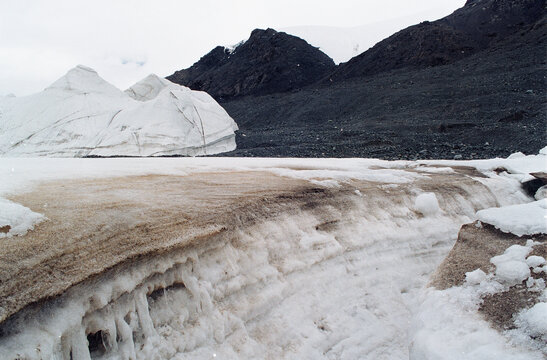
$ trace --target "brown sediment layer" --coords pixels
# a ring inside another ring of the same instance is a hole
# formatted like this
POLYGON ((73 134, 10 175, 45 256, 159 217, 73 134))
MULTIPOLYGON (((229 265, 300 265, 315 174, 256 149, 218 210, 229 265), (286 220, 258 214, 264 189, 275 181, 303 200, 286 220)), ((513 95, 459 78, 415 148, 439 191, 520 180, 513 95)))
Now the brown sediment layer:
POLYGON ((0 252, 0 322, 29 303, 60 294, 69 287, 126 260, 176 247, 183 247, 232 227, 236 222, 241 221, 260 206, 263 212, 274 212, 281 202, 291 201, 315 190, 308 182, 284 178, 267 173, 197 173, 183 177, 154 175, 88 180, 76 180, 49 182, 40 185, 30 192, 10 198, 49 218, 23 237, 4 238, 0 252))
MULTIPOLYGON (((350 209, 356 201, 364 201, 369 209, 382 209, 395 205, 411 207, 410 187, 437 192, 441 208, 460 214, 461 209, 451 208, 454 196, 469 196, 465 189, 471 186, 480 187, 489 192, 484 185, 457 171, 452 174, 430 174, 410 184, 402 184, 394 188, 384 188, 379 183, 354 180, 339 188, 318 187, 307 181, 278 176, 268 172, 242 171, 196 173, 185 176, 156 175, 43 182, 30 192, 9 197, 13 201, 45 215, 48 219, 24 236, 3 239, 0 251, 0 323, 26 306, 58 296, 71 287, 86 280, 92 280, 108 270, 121 271, 146 258, 184 249, 227 236, 256 222, 282 214, 290 214, 302 210, 313 212, 324 225, 317 225, 325 229, 338 226, 339 219, 325 211, 329 207, 341 214, 350 209), (353 192, 357 189, 366 195, 362 198, 353 192)), ((481 204, 471 201, 477 210, 481 204)), ((490 203, 496 202, 491 195, 490 203)))
MULTIPOLYGON (((495 267, 489 262, 492 257, 503 254, 506 249, 513 245, 525 245, 528 239, 532 239, 540 244, 534 246, 530 255, 535 255, 547 257, 547 235, 536 235, 519 237, 513 234, 503 232, 488 224, 480 224, 476 222, 462 226, 456 243, 436 272, 432 277, 430 285, 441 290, 454 286, 461 286, 465 280, 465 273, 479 269, 487 273, 493 271, 495 267)), ((485 296, 479 310, 494 327, 500 330, 505 330, 514 328, 513 316, 523 309, 531 307, 538 302, 540 292, 529 291, 526 285, 522 283, 511 287, 506 291, 485 296)), ((547 273, 531 274, 535 278, 542 278, 547 282, 547 273)))
MULTIPOLYGON (((463 284, 465 280, 465 273, 479 269, 487 273, 493 269, 490 259, 495 256, 503 254, 506 249, 512 245, 525 245, 528 239, 532 239, 543 243, 547 242, 547 235, 539 235, 519 237, 513 234, 503 232, 488 224, 480 224, 476 223, 463 225, 459 233, 457 242, 431 278, 430 285, 440 290, 443 290, 453 286, 459 286, 463 284)), ((540 251, 541 247, 539 246, 534 249, 533 255, 540 251)))

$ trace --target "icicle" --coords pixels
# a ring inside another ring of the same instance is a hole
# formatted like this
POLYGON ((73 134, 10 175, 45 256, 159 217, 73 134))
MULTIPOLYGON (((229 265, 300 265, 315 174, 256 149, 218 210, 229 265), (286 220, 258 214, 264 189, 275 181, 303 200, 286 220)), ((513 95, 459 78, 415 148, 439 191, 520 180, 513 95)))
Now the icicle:
POLYGON ((143 332, 146 338, 150 339, 156 335, 156 333, 149 311, 147 298, 145 292, 141 291, 136 294, 135 301, 137 312, 139 317, 139 321, 143 332))
POLYGON ((134 343, 133 338, 133 333, 131 328, 125 321, 122 317, 117 317, 116 322, 117 334, 119 334, 120 338, 118 345, 119 352, 122 359, 127 360, 136 360, 136 356, 134 343))
POLYGON ((88 344, 87 338, 82 326, 78 330, 74 331, 71 335, 71 351, 72 359, 85 360, 91 360, 88 344))
POLYGON ((204 289, 200 289, 200 307, 203 312, 207 314, 211 312, 213 308, 213 305, 209 294, 206 289, 202 288, 204 289))
POLYGON ((70 360, 71 358, 71 335, 68 333, 66 333, 61 336, 61 358, 64 360, 70 360))
POLYGON ((108 317, 105 324, 103 334, 107 338, 103 338, 103 343, 107 352, 111 352, 111 351, 115 352, 118 350, 117 337, 117 331, 115 321, 113 317, 108 317))
POLYGON ((188 274, 188 271, 184 270, 181 273, 182 280, 186 287, 194 298, 199 299, 200 295, 200 291, 198 283, 195 277, 188 274))
POLYGON ((190 318, 193 318, 198 315, 201 311, 201 306, 200 302, 201 294, 199 286, 197 281, 195 277, 190 275, 187 270, 182 270, 181 274, 183 282, 190 293, 192 298, 192 303, 187 305, 187 308, 189 312, 190 318))

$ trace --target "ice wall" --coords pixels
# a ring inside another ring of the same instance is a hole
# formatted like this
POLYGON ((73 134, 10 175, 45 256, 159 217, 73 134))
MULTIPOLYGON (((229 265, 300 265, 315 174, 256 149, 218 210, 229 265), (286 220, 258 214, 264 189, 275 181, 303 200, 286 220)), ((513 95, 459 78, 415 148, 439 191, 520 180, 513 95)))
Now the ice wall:
POLYGON ((471 221, 477 210, 505 204, 526 202, 527 198, 510 178, 472 180, 446 171, 445 182, 433 181, 410 185, 374 183, 354 180, 341 184, 321 183, 317 186, 336 187, 335 197, 327 202, 318 202, 311 192, 303 201, 286 205, 273 217, 248 219, 232 229, 175 251, 142 257, 116 267, 71 288, 60 297, 21 311, 2 325, 0 343, 0 359, 143 359, 272 358, 315 359, 319 358, 408 359, 407 330, 417 294, 454 242, 461 224, 471 221), (435 203, 432 207, 432 195, 425 195, 427 207, 422 205, 423 194, 434 194, 435 203))

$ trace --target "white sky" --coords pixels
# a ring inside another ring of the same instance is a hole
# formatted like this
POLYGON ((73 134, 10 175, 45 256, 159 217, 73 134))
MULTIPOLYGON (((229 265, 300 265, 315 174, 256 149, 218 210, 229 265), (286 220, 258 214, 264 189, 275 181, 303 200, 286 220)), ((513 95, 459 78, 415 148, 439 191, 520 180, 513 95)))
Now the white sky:
POLYGON ((124 89, 152 72, 164 77, 179 69, 188 67, 217 45, 230 45, 247 38, 254 28, 281 28, 303 25, 319 25, 343 27, 353 27, 402 17, 401 27, 405 27, 410 19, 416 19, 412 23, 440 18, 463 6, 465 0, 258 0, 146 0, 0 0, 0 95, 13 93, 19 96, 41 91, 77 64, 83 64, 95 68, 104 79, 124 89))

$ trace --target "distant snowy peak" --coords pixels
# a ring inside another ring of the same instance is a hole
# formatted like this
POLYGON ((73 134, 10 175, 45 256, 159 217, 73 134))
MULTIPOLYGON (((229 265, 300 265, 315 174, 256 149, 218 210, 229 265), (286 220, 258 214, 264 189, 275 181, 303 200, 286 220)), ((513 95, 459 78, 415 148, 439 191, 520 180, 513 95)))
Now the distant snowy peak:
POLYGON ((438 6, 410 15, 352 27, 314 26, 313 25, 295 26, 279 29, 291 35, 297 36, 305 40, 312 45, 318 48, 332 58, 336 64, 344 63, 366 51, 381 41, 401 30, 424 21, 433 21, 448 15, 445 8, 438 6))
POLYGON ((283 28, 282 31, 299 37, 305 40, 312 45, 318 48, 332 58, 336 64, 348 61, 348 60, 366 50, 380 40, 382 35, 368 32, 365 27, 348 28, 319 26, 297 26, 295 27, 283 28))
POLYGON ((208 94, 191 90, 170 82, 155 75, 150 75, 124 92, 105 81, 94 70, 80 65, 71 70, 45 90, 33 95, 17 98, 0 97, 0 156, 40 156, 63 157, 106 156, 151 156, 174 155, 190 156, 212 154, 234 150, 236 124, 223 108, 208 94))
POLYGON ((297 36, 305 40, 312 45, 318 48, 332 58, 336 64, 345 62, 369 49, 377 43, 404 28, 420 21, 419 18, 434 18, 435 15, 428 13, 422 13, 413 16, 383 21, 381 22, 352 27, 312 26, 294 26, 281 29, 281 31, 297 36))

